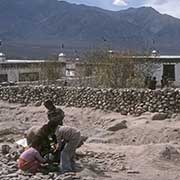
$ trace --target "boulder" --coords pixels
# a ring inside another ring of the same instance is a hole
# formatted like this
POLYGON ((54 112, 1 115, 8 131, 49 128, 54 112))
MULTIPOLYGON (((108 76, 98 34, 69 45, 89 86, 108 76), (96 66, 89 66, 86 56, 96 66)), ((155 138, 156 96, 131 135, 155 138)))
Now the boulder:
POLYGON ((180 153, 178 149, 174 146, 170 145, 167 145, 164 147, 163 148, 160 152, 160 158, 164 160, 169 160, 173 161, 180 160, 180 153))
POLYGON ((152 117, 152 120, 166 120, 164 119, 168 118, 168 114, 166 113, 154 113, 152 117))
POLYGON ((108 131, 118 131, 118 130, 127 128, 127 123, 126 125, 127 121, 126 120, 122 120, 122 121, 117 120, 111 123, 110 124, 107 128, 108 131))
POLYGON ((125 116, 129 113, 126 111, 121 111, 121 115, 125 115, 125 116))

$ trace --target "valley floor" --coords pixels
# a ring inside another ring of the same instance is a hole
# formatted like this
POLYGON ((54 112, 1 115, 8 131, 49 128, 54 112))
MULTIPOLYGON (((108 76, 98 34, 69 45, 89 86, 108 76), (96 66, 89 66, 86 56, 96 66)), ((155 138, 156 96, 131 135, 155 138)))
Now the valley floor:
MULTIPOLYGON (((28 174, 22 174, 17 171, 16 162, 7 156, 4 156, 0 151, 0 179, 5 180, 10 178, 15 180, 22 179, 65 179, 78 179, 91 180, 95 179, 100 180, 110 179, 117 180, 180 180, 180 115, 173 115, 171 119, 167 119, 162 121, 154 121, 151 119, 152 115, 151 113, 146 113, 138 117, 128 116, 123 116, 118 113, 110 112, 106 112, 99 110, 95 110, 88 108, 61 107, 65 112, 64 124, 70 126, 79 128, 83 134, 89 137, 85 144, 80 148, 77 151, 78 156, 77 165, 80 168, 76 174, 71 173, 66 175, 60 175, 53 173, 46 175, 39 173, 33 176, 28 174), (112 124, 121 122, 125 120, 128 127, 114 131, 108 131, 109 128, 112 124)), ((13 147, 13 142, 23 137, 23 132, 33 125, 38 125, 47 122, 46 111, 43 106, 38 107, 32 106, 34 105, 25 106, 18 104, 11 104, 3 102, 0 102, 0 144, 8 144, 13 147)))

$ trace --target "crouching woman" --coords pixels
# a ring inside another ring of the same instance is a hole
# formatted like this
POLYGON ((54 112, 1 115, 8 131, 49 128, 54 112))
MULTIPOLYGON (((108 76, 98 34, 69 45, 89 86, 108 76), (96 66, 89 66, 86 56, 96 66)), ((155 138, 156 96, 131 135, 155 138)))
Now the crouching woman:
POLYGON ((31 173, 35 173, 39 171, 41 167, 41 164, 44 163, 45 163, 45 159, 40 155, 40 151, 41 149, 39 140, 38 139, 34 141, 33 140, 31 147, 23 152, 20 156, 18 162, 18 168, 24 171, 30 172, 31 173))

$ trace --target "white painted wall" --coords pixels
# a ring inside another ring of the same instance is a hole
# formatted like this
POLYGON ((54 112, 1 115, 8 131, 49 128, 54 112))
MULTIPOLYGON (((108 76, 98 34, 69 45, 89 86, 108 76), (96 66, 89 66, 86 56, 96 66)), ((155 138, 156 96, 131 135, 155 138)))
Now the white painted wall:
POLYGON ((175 66, 175 80, 174 84, 175 86, 179 86, 180 88, 180 63, 162 63, 161 65, 160 63, 160 68, 159 68, 155 71, 154 75, 157 79, 157 82, 159 86, 161 84, 161 80, 163 73, 163 64, 174 64, 175 66))
POLYGON ((175 80, 178 82, 180 82, 180 63, 177 63, 175 66, 175 80))
POLYGON ((40 69, 38 68, 28 69, 30 68, 26 68, 22 69, 6 69, 0 70, 0 74, 7 74, 8 76, 8 81, 17 82, 19 81, 19 74, 22 73, 29 73, 36 72, 40 72, 40 69))
POLYGON ((9 81, 15 82, 19 81, 19 73, 16 69, 12 70, 14 69, 10 70, 8 70, 8 74, 7 72, 8 76, 8 81, 11 82, 9 81))
POLYGON ((163 64, 158 64, 159 68, 156 69, 153 75, 154 76, 155 76, 157 81, 157 85, 161 85, 161 81, 163 73, 163 64))
POLYGON ((7 74, 8 78, 8 82, 9 81, 15 82, 19 80, 19 74, 17 70, 15 69, 3 69, 5 70, 1 70, 0 73, 1 74, 7 74))
POLYGON ((174 84, 177 86, 180 86, 180 63, 176 63, 178 64, 175 64, 175 80, 174 84))
POLYGON ((75 77, 75 71, 73 70, 66 70, 66 77, 75 77))

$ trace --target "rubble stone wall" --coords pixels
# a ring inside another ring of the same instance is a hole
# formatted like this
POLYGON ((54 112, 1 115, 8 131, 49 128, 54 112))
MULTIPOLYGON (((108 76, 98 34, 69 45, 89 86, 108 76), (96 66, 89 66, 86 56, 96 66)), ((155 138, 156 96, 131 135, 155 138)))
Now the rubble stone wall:
POLYGON ((125 115, 128 114, 134 114, 139 115, 146 111, 155 112, 178 113, 180 112, 180 89, 171 89, 153 90, 155 91, 144 89, 104 89, 76 87, 63 87, 41 86, 26 86, 22 87, 16 86, 11 87, 0 87, 0 100, 7 101, 11 103, 19 103, 28 104, 32 103, 41 102, 48 98, 54 101, 55 105, 62 105, 80 107, 90 107, 98 109, 108 110, 118 112, 120 112, 125 115))

